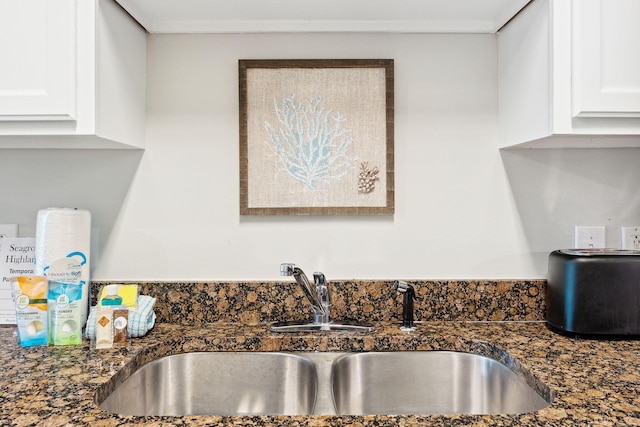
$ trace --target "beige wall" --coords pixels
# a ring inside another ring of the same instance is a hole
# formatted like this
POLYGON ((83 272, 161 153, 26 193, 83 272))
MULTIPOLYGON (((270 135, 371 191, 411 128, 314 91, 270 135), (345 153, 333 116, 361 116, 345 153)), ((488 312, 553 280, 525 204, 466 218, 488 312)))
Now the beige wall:
POLYGON ((32 232, 37 208, 53 205, 75 205, 94 212, 94 280, 267 280, 277 278, 280 262, 296 262, 309 273, 319 269, 331 278, 545 278, 548 252, 573 245, 573 225, 607 225, 609 246, 619 246, 619 225, 640 225, 640 150, 546 150, 498 151, 497 146, 497 71, 496 38, 492 35, 307 34, 247 35, 149 35, 148 44, 147 148, 142 156, 136 152, 99 154, 76 152, 26 153, 18 150, 0 153, 0 177, 7 179, 21 161, 31 161, 41 170, 16 189, 0 189, 0 197, 10 202, 0 222, 19 222, 26 235, 32 232), (262 58, 393 58, 395 62, 395 122, 396 214, 392 217, 239 217, 238 116, 237 60, 262 58), (65 171, 56 183, 73 182, 71 194, 47 181, 56 164, 71 164, 70 155, 77 159, 75 171, 65 171))

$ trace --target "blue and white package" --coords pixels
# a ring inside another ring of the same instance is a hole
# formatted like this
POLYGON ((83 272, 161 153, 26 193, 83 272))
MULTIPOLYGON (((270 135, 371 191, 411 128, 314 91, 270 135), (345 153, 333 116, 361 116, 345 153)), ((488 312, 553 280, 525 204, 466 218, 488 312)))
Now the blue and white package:
POLYGON ((76 345, 81 344, 82 338, 81 311, 82 295, 82 285, 78 283, 66 283, 54 281, 49 281, 48 301, 49 335, 49 344, 58 345, 76 345))

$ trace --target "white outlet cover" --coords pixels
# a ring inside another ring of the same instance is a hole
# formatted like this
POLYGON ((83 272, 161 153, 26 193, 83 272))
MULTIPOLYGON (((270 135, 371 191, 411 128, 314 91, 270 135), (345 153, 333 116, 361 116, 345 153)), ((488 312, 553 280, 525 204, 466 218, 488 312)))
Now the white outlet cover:
POLYGON ((575 226, 575 248, 581 249, 596 248, 605 248, 605 226, 575 226))
POLYGON ((640 250, 640 226, 632 226, 626 227, 622 226, 621 229, 621 249, 640 250))

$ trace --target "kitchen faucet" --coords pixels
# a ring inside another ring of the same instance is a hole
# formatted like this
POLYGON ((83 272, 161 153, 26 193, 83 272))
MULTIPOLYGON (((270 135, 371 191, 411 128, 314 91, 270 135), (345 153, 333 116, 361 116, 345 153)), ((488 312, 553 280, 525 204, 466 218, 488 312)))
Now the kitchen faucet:
POLYGON ((373 328, 373 326, 357 321, 344 320, 336 323, 330 317, 330 297, 326 279, 323 273, 317 272, 313 273, 314 281, 312 285, 303 270, 291 263, 284 263, 280 265, 280 274, 283 276, 292 276, 302 289, 305 296, 313 309, 314 315, 313 321, 305 321, 301 322, 293 321, 277 322, 272 325, 271 330, 275 332, 317 331, 334 332, 338 331, 343 332, 370 332, 373 328))
POLYGON ((293 276, 302 289, 314 312, 314 324, 326 324, 331 323, 329 307, 330 305, 329 292, 324 274, 320 272, 314 272, 314 279, 315 289, 313 289, 304 271, 294 264, 288 263, 282 263, 280 267, 281 276, 293 276))

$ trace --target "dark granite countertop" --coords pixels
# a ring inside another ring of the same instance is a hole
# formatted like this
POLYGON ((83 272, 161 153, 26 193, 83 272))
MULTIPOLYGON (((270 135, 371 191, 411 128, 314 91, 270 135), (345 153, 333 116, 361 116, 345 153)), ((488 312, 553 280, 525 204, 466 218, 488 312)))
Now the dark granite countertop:
POLYGON ((633 425, 640 425, 640 341, 576 339, 556 334, 539 321, 483 322, 431 321, 418 324, 417 333, 408 334, 399 331, 397 323, 379 322, 371 334, 317 333, 297 334, 275 334, 270 332, 268 324, 218 323, 198 325, 158 324, 146 337, 134 339, 129 349, 91 350, 86 339, 81 346, 21 348, 17 343, 14 327, 0 327, 2 369, 0 373, 0 425, 41 426, 137 426, 231 425, 238 426, 287 425, 333 426, 432 425, 516 426, 633 425), (102 411, 96 404, 96 396, 104 396, 136 368, 149 361, 170 354, 197 351, 378 351, 401 350, 448 350, 472 352, 497 358, 527 379, 530 385, 543 389, 547 385, 555 395, 551 406, 534 413, 511 415, 470 416, 456 415, 434 416, 257 416, 235 417, 208 416, 188 417, 143 417, 119 416, 102 411))

